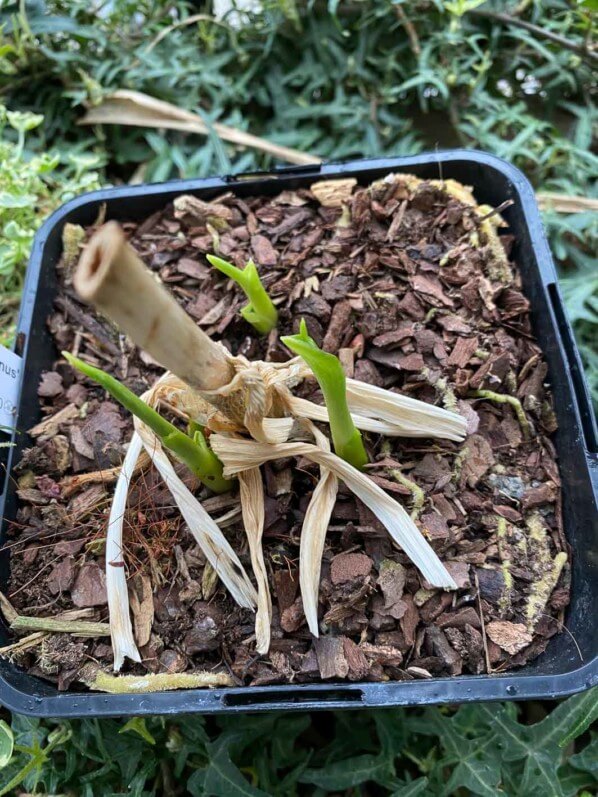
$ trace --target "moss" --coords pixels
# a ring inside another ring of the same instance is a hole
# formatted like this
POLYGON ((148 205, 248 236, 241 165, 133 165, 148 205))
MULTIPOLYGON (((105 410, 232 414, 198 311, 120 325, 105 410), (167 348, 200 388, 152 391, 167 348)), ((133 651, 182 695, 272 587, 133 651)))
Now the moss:
POLYGON ((391 469, 390 474, 397 482, 408 489, 412 495, 413 503, 411 514, 412 519, 416 520, 419 516, 420 512, 424 505, 425 501, 425 494, 421 487, 409 479, 398 469, 391 469))
POLYGON ((64 227, 62 235, 63 255, 63 262, 68 269, 78 260, 80 247, 85 238, 85 230, 79 225, 70 223, 66 223, 64 227))
POLYGON ((163 673, 153 674, 149 673, 142 676, 131 675, 115 676, 104 672, 93 666, 83 673, 81 679, 92 690, 117 694, 158 692, 176 689, 182 689, 234 686, 234 680, 226 673, 217 673, 204 671, 187 673, 163 673))
POLYGON ((218 230, 209 223, 207 223, 206 228, 212 239, 212 248, 214 252, 220 252, 220 236, 218 230))
POLYGON ((435 386, 440 393, 444 407, 449 410, 457 412, 457 399, 455 393, 449 386, 446 378, 439 378, 437 381, 435 386))
POLYGON ((497 542, 499 554, 501 561, 501 571, 504 583, 504 589, 498 603, 499 613, 503 618, 510 611, 512 604, 514 582, 511 570, 511 553, 509 541, 510 534, 507 522, 504 517, 499 516, 497 519, 497 542))
POLYGON ((507 403, 512 406, 522 429, 525 440, 529 440, 531 433, 530 425, 520 401, 514 396, 507 394, 498 393, 488 390, 476 390, 471 393, 472 397, 481 398, 502 404, 507 403))
POLYGON ((527 546, 529 554, 528 561, 533 570, 535 578, 531 585, 525 609, 526 625, 529 631, 533 630, 544 611, 551 594, 557 583, 567 559, 566 553, 560 552, 552 560, 551 555, 549 533, 539 513, 533 513, 526 518, 526 525, 528 530, 527 541, 527 546))
POLYGON ((500 214, 495 212, 490 206, 477 204, 470 189, 453 180, 448 179, 441 184, 448 194, 468 206, 473 207, 478 218, 479 228, 470 234, 469 239, 471 246, 475 248, 486 246, 488 251, 487 268, 489 278, 500 282, 506 285, 512 283, 513 275, 509 265, 507 257, 497 232, 498 227, 505 226, 500 214))
POLYGON ((528 547, 530 551, 531 565, 536 572, 541 572, 550 562, 550 551, 548 541, 548 536, 546 528, 539 513, 533 513, 526 518, 526 525, 528 529, 528 547))
POLYGON ((527 602, 525 612, 527 629, 531 632, 534 628, 544 611, 552 592, 556 586, 564 566, 567 561, 567 556, 565 552, 560 552, 556 556, 544 574, 536 581, 531 586, 531 590, 527 602))
POLYGON ((454 483, 458 482, 460 477, 464 461, 467 455, 467 450, 464 448, 462 448, 455 457, 452 472, 452 479, 454 483))

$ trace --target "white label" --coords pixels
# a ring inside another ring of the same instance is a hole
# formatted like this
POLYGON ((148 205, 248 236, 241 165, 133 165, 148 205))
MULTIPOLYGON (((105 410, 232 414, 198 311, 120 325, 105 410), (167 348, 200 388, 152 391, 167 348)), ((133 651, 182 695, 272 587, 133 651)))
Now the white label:
POLYGON ((14 428, 22 362, 22 358, 4 347, 0 345, 0 432, 9 432, 14 428))

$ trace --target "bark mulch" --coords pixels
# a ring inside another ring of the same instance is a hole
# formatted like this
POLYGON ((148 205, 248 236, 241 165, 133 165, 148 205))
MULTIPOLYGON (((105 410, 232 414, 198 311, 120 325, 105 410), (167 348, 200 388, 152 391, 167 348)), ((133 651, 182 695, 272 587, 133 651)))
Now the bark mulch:
MULTIPOLYGON (((566 564, 554 590, 555 556, 566 549, 561 513, 559 472, 551 436, 556 427, 544 358, 531 328, 529 309, 515 264, 499 269, 495 250, 484 242, 477 213, 438 186, 395 178, 371 188, 355 188, 342 208, 306 189, 244 199, 227 194, 211 202, 178 202, 142 222, 124 225, 134 247, 202 329, 244 357, 281 361, 290 357, 278 338, 296 331, 302 316, 316 342, 339 356, 349 376, 461 412, 467 418, 469 435, 463 445, 428 439, 390 439, 364 434, 370 461, 368 475, 409 509, 459 585, 454 594, 430 588, 369 511, 342 484, 327 537, 319 596, 320 639, 313 639, 306 626, 298 590, 298 545, 303 516, 319 473, 309 461, 282 460, 263 466, 266 489, 265 554, 274 606, 272 645, 267 657, 255 653, 253 615, 237 607, 214 578, 155 471, 147 470, 134 479, 126 519, 124 541, 136 635, 144 659, 141 665, 126 664, 125 672, 179 672, 205 668, 228 671, 240 685, 337 680, 403 680, 507 670, 535 658, 560 629, 569 596, 569 568, 566 564), (215 252, 240 266, 253 257, 280 314, 279 327, 260 339, 238 313, 246 300, 237 287, 208 265, 204 254, 215 252), (478 394, 489 390, 510 402, 478 394)), ((42 417, 16 470, 20 507, 9 538, 11 572, 7 595, 19 614, 53 616, 76 608, 85 619, 107 620, 103 543, 114 480, 132 430, 131 418, 100 390, 57 359, 43 376, 38 391, 42 417), (87 481, 84 474, 105 471, 87 481)), ((111 372, 139 395, 162 373, 158 365, 77 300, 71 285, 72 262, 58 266, 60 288, 48 326, 59 350, 67 349, 111 372)), ((55 633, 17 657, 25 668, 65 689, 76 682, 80 666, 92 660, 109 669, 112 655, 109 638, 82 639, 55 633)), ((238 504, 237 491, 214 498, 187 473, 184 478, 216 519, 238 504)), ((248 548, 239 521, 224 530, 250 573, 248 548)), ((313 384, 303 383, 302 394, 321 402, 313 384)), ((508 255, 513 241, 507 233, 500 238, 508 255)))

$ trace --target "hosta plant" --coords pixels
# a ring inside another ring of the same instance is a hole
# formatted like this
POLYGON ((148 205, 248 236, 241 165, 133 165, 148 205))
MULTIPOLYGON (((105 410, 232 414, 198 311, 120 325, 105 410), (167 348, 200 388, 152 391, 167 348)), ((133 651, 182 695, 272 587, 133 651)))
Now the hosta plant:
MULTIPOLYGON (((192 534, 217 574, 241 606, 256 607, 256 649, 263 655, 270 645, 271 602, 261 543, 264 524, 264 494, 260 468, 263 463, 291 456, 304 457, 319 465, 320 479, 313 492, 302 526, 300 549, 300 585, 306 619, 313 636, 318 636, 317 601, 324 541, 340 478, 373 512, 431 585, 454 590, 454 581, 405 509, 361 470, 368 461, 360 431, 368 431, 387 436, 435 437, 459 441, 465 437, 466 421, 458 414, 345 376, 337 358, 319 350, 302 324, 299 334, 283 339, 297 356, 285 362, 250 361, 230 353, 203 333, 141 262, 116 223, 110 222, 95 233, 86 247, 73 280, 79 295, 106 315, 168 371, 140 400, 152 405, 170 406, 179 416, 209 433, 210 447, 175 428, 157 414, 144 412, 138 400, 123 392, 119 383, 69 357, 76 366, 100 383, 134 413, 135 430, 115 490, 109 524, 106 554, 110 617, 116 671, 127 657, 140 660, 131 630, 122 553, 122 522, 129 482, 145 451, 164 479, 192 534), (177 475, 165 451, 169 450, 194 470, 206 485, 206 455, 219 480, 210 486, 225 488, 222 479, 239 478, 241 509, 257 591, 221 531, 177 475), (326 399, 323 406, 294 395, 294 388, 304 380, 316 378, 326 399), (332 453, 329 439, 313 421, 329 424, 336 453, 332 453)), ((245 317, 255 323, 254 312, 264 312, 271 303, 254 270, 250 270, 252 286, 245 286, 253 311, 245 317)), ((240 276, 227 269, 228 276, 240 276)))

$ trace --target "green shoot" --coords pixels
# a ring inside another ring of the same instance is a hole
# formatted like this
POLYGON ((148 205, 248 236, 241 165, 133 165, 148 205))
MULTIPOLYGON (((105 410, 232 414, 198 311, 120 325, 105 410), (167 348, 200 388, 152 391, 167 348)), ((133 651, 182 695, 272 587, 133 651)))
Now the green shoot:
POLYGON ((329 417, 329 421, 335 452, 341 457, 358 469, 362 469, 368 460, 360 432, 354 425, 348 407, 346 395, 346 378, 341 363, 335 355, 322 351, 308 333, 305 320, 301 319, 299 335, 281 337, 282 342, 294 353, 302 357, 311 369, 323 393, 329 417))
POLYGON ((239 285, 245 293, 250 302, 241 311, 241 315, 261 334, 267 334, 276 326, 278 319, 278 314, 276 309, 260 280, 257 269, 253 261, 250 259, 243 270, 216 256, 207 254, 207 258, 211 265, 223 273, 239 285))
POLYGON ((210 448, 200 428, 195 425, 192 436, 185 434, 164 418, 111 375, 63 351, 62 354, 69 364, 103 387, 113 398, 150 428, 160 440, 163 446, 171 451, 180 460, 209 488, 216 493, 226 492, 231 486, 230 480, 224 478, 222 464, 210 448))

